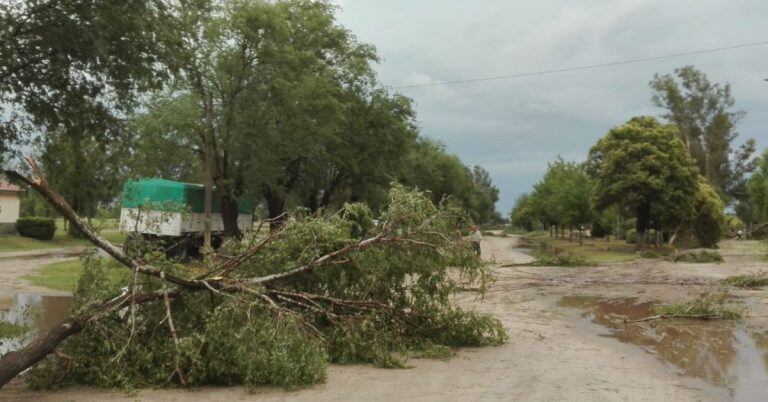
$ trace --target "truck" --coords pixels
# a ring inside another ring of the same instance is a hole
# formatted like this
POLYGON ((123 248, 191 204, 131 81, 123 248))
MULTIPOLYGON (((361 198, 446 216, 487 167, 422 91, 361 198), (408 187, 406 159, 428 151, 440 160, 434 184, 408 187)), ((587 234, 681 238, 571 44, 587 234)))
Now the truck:
MULTIPOLYGON (((169 256, 186 257, 196 253, 201 245, 204 231, 204 187, 201 185, 156 178, 131 180, 124 184, 119 227, 121 232, 138 235, 151 242, 162 245, 169 256)), ((250 231, 253 226, 254 203, 250 197, 243 197, 238 201, 239 207, 237 223, 240 231, 250 231)), ((219 199, 214 188, 214 201, 212 206, 211 227, 213 247, 218 247, 221 243, 221 235, 224 229, 219 199)))

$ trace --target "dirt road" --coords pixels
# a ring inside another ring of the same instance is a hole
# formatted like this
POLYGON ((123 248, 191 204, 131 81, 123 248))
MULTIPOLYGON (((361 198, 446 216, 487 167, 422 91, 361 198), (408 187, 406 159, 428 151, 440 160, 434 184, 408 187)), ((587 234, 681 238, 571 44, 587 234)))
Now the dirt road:
MULTIPOLYGON (((715 384, 703 377, 688 374, 649 350, 607 335, 606 329, 585 319, 587 313, 564 302, 564 298, 600 296, 625 300, 654 300, 675 301, 686 296, 688 291, 714 288, 720 278, 739 272, 752 272, 765 268, 765 263, 756 258, 721 264, 675 264, 661 261, 641 260, 637 262, 585 268, 501 267, 514 263, 527 262, 532 258, 515 250, 518 238, 486 237, 483 242, 483 258, 494 263, 497 281, 484 299, 478 300, 474 294, 462 294, 458 300, 462 305, 493 314, 501 320, 509 331, 510 341, 504 346, 462 350, 450 361, 420 360, 410 361, 414 368, 402 370, 377 369, 370 366, 331 366, 326 384, 296 391, 262 387, 250 393, 242 388, 207 388, 195 391, 165 390, 146 390, 127 397, 121 392, 74 388, 51 393, 30 392, 14 385, 0 394, 0 400, 75 401, 98 401, 116 399, 144 401, 221 401, 244 400, 275 401, 401 401, 562 401, 689 401, 750 400, 753 394, 736 392, 734 387, 715 384)), ((749 305, 762 314, 768 294, 762 291, 735 295, 753 300, 749 305)), ((755 321, 748 325, 761 326, 764 321, 755 321)))

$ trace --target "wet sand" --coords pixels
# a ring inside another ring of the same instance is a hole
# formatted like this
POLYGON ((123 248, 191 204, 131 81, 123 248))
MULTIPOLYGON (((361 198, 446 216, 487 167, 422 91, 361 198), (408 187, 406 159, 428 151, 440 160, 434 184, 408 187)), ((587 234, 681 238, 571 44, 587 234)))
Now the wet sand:
MULTIPOLYGON (((457 400, 480 401, 561 401, 690 401, 749 400, 750 394, 735 392, 740 385, 752 380, 761 385, 766 373, 756 372, 753 378, 746 377, 720 384, 716 380, 691 373, 663 356, 651 345, 642 345, 622 339, 611 325, 612 319, 626 313, 608 314, 609 323, 596 320, 600 312, 588 303, 563 303, 567 298, 580 297, 594 302, 631 299, 627 308, 653 301, 673 302, 686 298, 689 292, 715 289, 720 278, 739 273, 755 272, 768 267, 757 256, 747 257, 737 250, 730 256, 729 251, 742 245, 734 243, 723 248, 726 264, 680 264, 651 260, 582 268, 502 266, 529 261, 531 257, 513 249, 518 246, 517 237, 485 237, 483 244, 483 258, 494 263, 497 281, 481 301, 474 293, 462 293, 457 300, 463 306, 490 313, 502 320, 510 335, 510 342, 500 347, 463 349, 450 361, 412 360, 413 368, 401 370, 379 369, 365 365, 330 366, 327 383, 296 391, 265 387, 250 391, 240 387, 193 390, 143 390, 130 395, 117 391, 74 388, 51 392, 26 391, 18 381, 0 392, 0 400, 77 401, 127 400, 136 401, 217 401, 248 400, 271 401, 337 401, 360 400, 387 401, 434 401, 457 400)), ((745 343, 765 327, 767 291, 733 291, 734 296, 749 306, 748 317, 742 325, 744 332, 736 332, 736 341, 745 343)), ((750 362, 741 361, 735 352, 728 366, 750 368, 750 362)), ((768 340, 757 337, 752 346, 759 355, 757 344, 768 340)))

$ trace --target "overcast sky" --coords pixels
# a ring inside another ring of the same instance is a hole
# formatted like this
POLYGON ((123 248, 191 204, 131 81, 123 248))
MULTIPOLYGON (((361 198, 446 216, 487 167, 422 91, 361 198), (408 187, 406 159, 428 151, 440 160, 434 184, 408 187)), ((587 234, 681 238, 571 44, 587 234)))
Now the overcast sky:
MULTIPOLYGON (((382 84, 396 86, 522 73, 678 53, 768 40, 768 0, 548 0, 526 1, 491 0, 335 0, 342 8, 338 19, 362 41, 374 44, 383 60, 377 68, 382 84)), ((658 115, 661 111, 651 106, 648 84, 654 73, 668 73, 681 66, 691 64, 707 73, 714 82, 731 82, 738 108, 748 112, 739 127, 740 139, 755 137, 761 150, 768 146, 768 69, 768 45, 637 64, 489 82, 397 90, 414 99, 423 135, 442 141, 468 165, 480 164, 489 170, 502 195, 496 208, 506 215, 519 195, 528 191, 545 171, 547 163, 559 154, 568 160, 583 161, 590 146, 612 127, 640 114, 658 115)))

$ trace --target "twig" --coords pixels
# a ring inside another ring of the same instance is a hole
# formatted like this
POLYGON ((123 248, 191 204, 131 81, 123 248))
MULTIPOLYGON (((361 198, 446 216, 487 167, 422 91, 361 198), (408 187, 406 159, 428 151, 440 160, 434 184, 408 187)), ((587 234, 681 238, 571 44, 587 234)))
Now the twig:
POLYGON ((635 323, 666 319, 675 319, 679 318, 698 319, 706 320, 717 319, 722 319, 724 318, 717 315, 709 314, 703 314, 699 315, 657 315, 646 317, 641 319, 633 320, 624 320, 624 323, 635 323))
POLYGON ((173 321, 170 304, 165 282, 165 273, 161 271, 160 274, 162 292, 167 316, 166 316, 168 325, 170 330, 174 345, 176 354, 175 355, 175 368, 174 373, 178 375, 180 382, 184 385, 188 384, 180 368, 180 354, 181 356, 178 337, 173 321))

